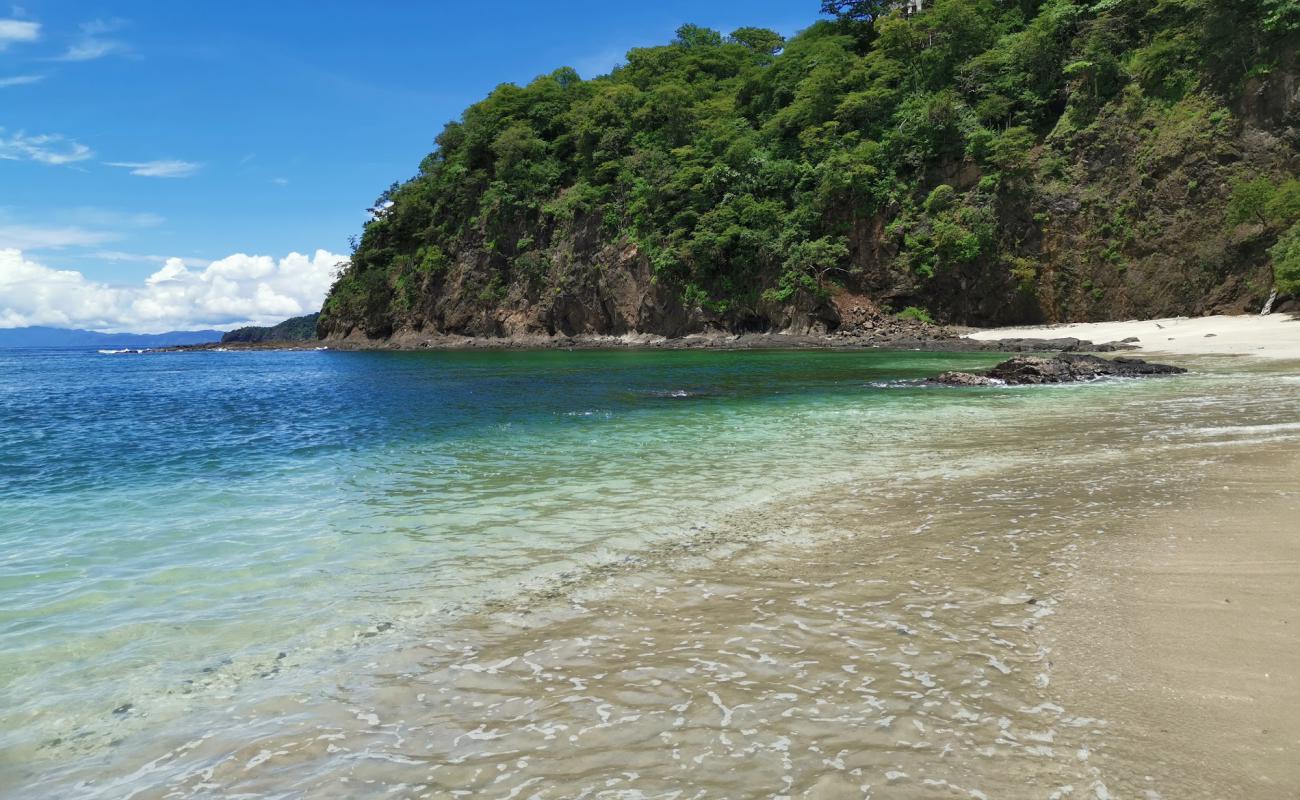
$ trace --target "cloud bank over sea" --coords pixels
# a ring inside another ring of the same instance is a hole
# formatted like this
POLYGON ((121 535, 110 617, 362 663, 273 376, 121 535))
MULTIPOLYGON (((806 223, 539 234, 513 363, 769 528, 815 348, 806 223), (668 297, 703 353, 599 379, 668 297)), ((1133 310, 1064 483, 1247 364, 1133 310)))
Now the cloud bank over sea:
POLYGON ((204 328, 228 328, 246 324, 266 325, 319 310, 338 270, 348 257, 319 249, 312 255, 292 252, 282 258, 236 253, 194 269, 181 258, 170 258, 140 285, 115 285, 92 280, 78 271, 57 269, 28 258, 19 249, 0 249, 0 328, 39 326, 147 333, 204 328))

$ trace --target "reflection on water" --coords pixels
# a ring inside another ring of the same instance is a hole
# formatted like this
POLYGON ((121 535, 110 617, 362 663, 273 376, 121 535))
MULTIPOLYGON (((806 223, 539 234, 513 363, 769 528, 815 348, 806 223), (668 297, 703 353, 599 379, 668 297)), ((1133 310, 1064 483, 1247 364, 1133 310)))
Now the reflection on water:
MULTIPOLYGON (((1049 629, 1070 584, 1099 540, 1140 532, 1142 518, 1194 498, 1199 484, 1257 448, 1292 449, 1300 440, 1300 387, 1264 370, 1237 378, 1213 373, 1166 381, 995 393, 906 390, 887 408, 833 390, 775 400, 771 384, 760 407, 704 398, 677 408, 716 403, 705 418, 649 417, 663 437, 639 431, 634 453, 610 453, 601 429, 556 434, 553 466, 542 449, 515 463, 499 453, 494 471, 463 450, 450 464, 485 478, 479 504, 454 502, 458 530, 517 519, 519 534, 505 543, 520 561, 546 562, 556 545, 605 555, 565 578, 518 591, 519 571, 503 573, 496 601, 456 617, 396 615, 350 631, 348 640, 314 652, 267 653, 236 674, 218 664, 193 689, 206 700, 187 705, 185 724, 153 725, 150 705, 108 714, 86 743, 58 741, 26 776, 36 794, 123 797, 238 795, 308 797, 1019 797, 1198 796, 1185 786, 1146 782, 1141 763, 1107 757, 1109 721, 1071 704, 1054 681, 1049 629), (552 539, 542 548, 525 534, 533 520, 552 539), (564 528, 596 525, 606 535, 584 538, 564 528), (646 526, 660 526, 675 537, 646 536, 646 526)), ((422 505, 420 459, 403 456, 402 479, 357 498, 417 542, 439 542, 420 515, 399 512, 422 505)), ((440 580, 458 580, 445 567, 421 574, 424 564, 402 564, 410 583, 373 602, 418 608, 440 580)))

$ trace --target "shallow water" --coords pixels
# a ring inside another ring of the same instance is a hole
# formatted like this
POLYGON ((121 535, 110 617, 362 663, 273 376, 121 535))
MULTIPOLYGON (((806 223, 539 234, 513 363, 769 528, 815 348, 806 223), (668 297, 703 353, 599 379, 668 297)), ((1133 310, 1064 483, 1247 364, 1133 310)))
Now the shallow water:
POLYGON ((502 354, 233 353, 156 356, 53 353, 0 356, 0 483, 2 784, 25 787, 23 796, 423 796, 609 797, 924 796, 1101 796, 1131 779, 1094 765, 1107 745, 1107 723, 1059 697, 1041 630, 1095 541, 1193 495, 1200 482, 1243 451, 1300 444, 1300 388, 1286 372, 1204 362, 1198 374, 1169 380, 988 391, 919 388, 905 381, 993 357, 878 353, 584 353, 502 354))

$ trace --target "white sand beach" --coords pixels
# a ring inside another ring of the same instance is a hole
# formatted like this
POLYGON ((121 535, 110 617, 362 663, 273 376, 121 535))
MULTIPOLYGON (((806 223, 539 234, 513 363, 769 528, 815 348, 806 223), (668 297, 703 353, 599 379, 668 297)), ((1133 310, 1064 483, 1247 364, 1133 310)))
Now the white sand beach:
POLYGON ((1139 341, 1134 343, 1142 352, 1176 355, 1231 355, 1283 360, 1300 359, 1300 319, 1290 314, 1279 313, 1266 316, 1256 315, 1164 318, 1155 320, 1085 323, 991 329, 969 334, 969 338, 980 340, 1016 338, 1044 339, 1070 337, 1102 343, 1136 337, 1139 341))

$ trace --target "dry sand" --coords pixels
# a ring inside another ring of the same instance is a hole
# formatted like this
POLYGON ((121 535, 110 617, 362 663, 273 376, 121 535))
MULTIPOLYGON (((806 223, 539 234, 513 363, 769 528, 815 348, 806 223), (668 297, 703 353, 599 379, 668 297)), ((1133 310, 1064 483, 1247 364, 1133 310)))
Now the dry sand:
POLYGON ((1300 318, 1280 313, 1262 317, 1257 315, 1165 318, 1157 320, 1086 323, 992 329, 970 334, 969 338, 980 340, 1018 338, 1043 339, 1073 337, 1098 343, 1119 341, 1132 337, 1140 339, 1135 345, 1143 352, 1177 355, 1235 355, 1300 361, 1300 318))

